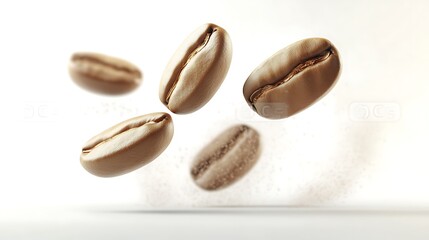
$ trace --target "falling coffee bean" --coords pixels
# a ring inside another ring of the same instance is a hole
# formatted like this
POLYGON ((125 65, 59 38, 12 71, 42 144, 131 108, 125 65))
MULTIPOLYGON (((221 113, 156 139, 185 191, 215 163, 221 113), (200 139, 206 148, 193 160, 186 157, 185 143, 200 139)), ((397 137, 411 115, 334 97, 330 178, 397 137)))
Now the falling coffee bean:
POLYGON ((255 164, 260 154, 260 138, 258 132, 246 125, 237 125, 226 130, 218 136, 204 148, 200 152, 193 163, 191 170, 192 177, 197 185, 202 188, 208 190, 217 190, 228 186, 235 182, 247 173, 255 164))
POLYGON ((142 80, 142 73, 136 66, 124 60, 118 58, 97 53, 87 53, 84 52, 80 53, 76 53, 72 55, 69 66, 69 72, 74 82, 83 88, 95 92, 107 94, 122 94, 133 90, 138 87, 142 80))
POLYGON ((273 119, 285 118, 295 114, 310 106, 326 94, 334 85, 340 73, 340 61, 338 52, 332 43, 325 39, 319 38, 310 38, 295 43, 279 51, 256 68, 250 75, 246 81, 243 88, 244 97, 253 110, 263 117, 273 119))
POLYGON ((203 106, 213 97, 225 78, 230 66, 232 55, 232 45, 228 33, 222 28, 214 24, 205 24, 194 31, 182 44, 177 50, 170 60, 163 74, 162 79, 160 84, 159 97, 162 103, 171 111, 175 113, 182 114, 194 112, 203 106))
POLYGON ((92 138, 85 144, 81 152, 80 161, 83 167, 89 172, 97 176, 104 177, 111 177, 121 175, 137 169, 147 164, 153 160, 164 151, 169 144, 173 136, 173 123, 170 114, 160 112, 145 115, 133 118, 120 123, 106 130, 92 138))

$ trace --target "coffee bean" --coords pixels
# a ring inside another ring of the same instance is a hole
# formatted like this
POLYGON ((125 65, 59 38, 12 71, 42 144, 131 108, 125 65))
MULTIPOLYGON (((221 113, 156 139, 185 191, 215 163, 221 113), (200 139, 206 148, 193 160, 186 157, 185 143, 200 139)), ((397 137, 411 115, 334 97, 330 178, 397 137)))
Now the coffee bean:
POLYGON ((228 71, 231 62, 232 54, 232 45, 228 33, 222 28, 214 24, 205 24, 194 31, 182 44, 177 50, 170 60, 163 74, 160 85, 159 95, 161 102, 174 113, 184 114, 194 112, 206 104, 211 99, 222 83, 228 71))
POLYGON ((135 66, 127 61, 110 56, 96 53, 86 53, 82 52, 73 54, 69 66, 69 72, 73 80, 80 86, 88 90, 95 92, 107 94, 120 94, 128 92, 136 88, 141 83, 142 77, 141 71, 135 66))
POLYGON ((338 51, 330 41, 320 38, 312 38, 299 41, 279 51, 256 68, 249 76, 244 85, 243 92, 246 100, 253 110, 263 117, 273 119, 285 118, 295 114, 310 106, 326 94, 334 85, 340 73, 340 62, 338 51))
POLYGON ((173 123, 170 115, 166 113, 152 113, 127 120, 116 125, 91 138, 84 146, 80 157, 80 161, 83 167, 89 172, 97 176, 104 177, 111 177, 121 175, 137 169, 147 164, 153 160, 164 151, 171 141, 173 134, 173 123))
POLYGON ((259 134, 255 130, 248 126, 244 125, 238 125, 228 129, 219 135, 198 154, 192 166, 191 174, 196 184, 200 187, 207 190, 215 190, 223 188, 230 185, 235 182, 243 176, 253 167, 260 155, 260 145, 259 134))

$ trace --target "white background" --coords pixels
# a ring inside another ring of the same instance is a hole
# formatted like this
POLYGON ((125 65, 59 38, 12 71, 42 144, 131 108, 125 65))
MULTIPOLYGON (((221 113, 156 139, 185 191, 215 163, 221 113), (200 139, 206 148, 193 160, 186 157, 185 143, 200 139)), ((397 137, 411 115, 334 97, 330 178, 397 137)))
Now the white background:
POLYGON ((151 207, 256 205, 399 206, 404 207, 429 206, 429 164, 427 138, 429 131, 428 95, 429 39, 427 1, 265 1, 1 1, 0 6, 0 47, 1 113, 0 203, 3 207, 43 205, 140 204, 151 207), (95 134, 127 118, 156 111, 168 111, 158 99, 158 86, 162 72, 170 57, 185 37, 197 27, 207 22, 218 24, 229 32, 233 45, 233 60, 227 77, 218 92, 206 106, 196 113, 185 115, 173 115, 175 134, 171 145, 157 160, 137 171, 120 177, 105 179, 92 176, 80 166, 79 159, 82 144, 95 134), (335 44, 340 52, 343 67, 339 82, 328 95, 310 108, 290 118, 278 121, 266 120, 253 114, 242 96, 243 83, 254 68, 278 50, 294 42, 309 37, 325 37, 335 44), (237 123, 246 123, 257 129, 262 135, 263 153, 257 165, 246 177, 229 188, 218 192, 206 192, 196 187, 189 176, 189 166, 196 153, 215 136, 229 126, 237 123), (68 77, 67 66, 71 54, 77 51, 95 51, 127 59, 140 67, 144 74, 143 84, 135 91, 119 97, 103 96, 91 93, 76 86, 68 77))

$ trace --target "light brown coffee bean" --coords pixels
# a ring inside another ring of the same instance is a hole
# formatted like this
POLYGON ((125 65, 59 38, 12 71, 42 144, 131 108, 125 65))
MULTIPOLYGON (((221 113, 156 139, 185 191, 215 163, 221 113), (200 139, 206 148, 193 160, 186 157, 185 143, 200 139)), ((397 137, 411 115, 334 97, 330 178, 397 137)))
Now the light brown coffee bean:
POLYGON ((76 53, 72 55, 69 66, 69 72, 73 80, 81 87, 94 92, 109 94, 122 94, 133 90, 142 82, 142 73, 136 66, 124 60, 102 54, 83 52, 81 53, 76 53))
POLYGON ((169 108, 172 112, 182 114, 194 112, 203 106, 213 97, 225 78, 230 66, 232 55, 232 45, 228 33, 222 28, 214 24, 205 24, 194 31, 180 46, 170 60, 163 74, 160 85, 159 96, 162 103, 169 108))
POLYGON ((192 166, 191 174, 196 184, 200 187, 207 190, 217 190, 228 186, 235 182, 243 176, 253 167, 260 155, 260 141, 258 132, 246 125, 238 125, 228 129, 219 135, 198 154, 192 166))
POLYGON ((97 176, 104 177, 111 177, 121 175, 137 169, 147 164, 153 160, 164 151, 171 141, 173 134, 173 123, 170 114, 160 112, 145 115, 133 118, 120 123, 106 130, 92 138, 84 145, 80 158, 81 165, 89 172, 97 176))
POLYGON ((326 94, 334 85, 340 73, 340 62, 338 51, 330 41, 320 38, 312 38, 299 41, 279 51, 256 68, 249 76, 244 85, 243 92, 246 100, 253 110, 263 117, 273 119, 285 118, 295 114, 310 106, 326 94))

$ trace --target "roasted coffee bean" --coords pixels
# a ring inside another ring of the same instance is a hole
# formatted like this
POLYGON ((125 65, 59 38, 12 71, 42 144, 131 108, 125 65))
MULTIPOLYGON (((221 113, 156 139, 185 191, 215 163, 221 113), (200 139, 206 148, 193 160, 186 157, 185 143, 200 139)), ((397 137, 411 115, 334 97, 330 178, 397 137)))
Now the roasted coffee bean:
POLYGON ((80 161, 83 167, 89 172, 97 176, 104 177, 111 177, 121 175, 137 169, 147 164, 153 160, 164 151, 171 141, 173 134, 173 123, 170 115, 166 113, 152 113, 127 120, 116 125, 106 130, 89 140, 84 146, 80 157, 80 161))
POLYGON ((141 83, 142 79, 141 71, 134 65, 124 60, 102 54, 94 53, 76 53, 72 55, 69 66, 69 72, 73 80, 80 86, 88 90, 95 92, 107 94, 122 94, 133 90, 141 83))
POLYGON ((205 24, 193 32, 182 44, 177 50, 170 60, 163 74, 160 85, 159 97, 162 103, 174 113, 182 114, 194 112, 203 106, 213 97, 225 78, 231 62, 232 54, 232 45, 228 33, 222 28, 214 24, 205 24))
POLYGON ((260 155, 260 141, 258 132, 246 125, 238 125, 228 129, 219 135, 198 154, 192 166, 191 174, 196 184, 200 187, 207 190, 215 190, 223 188, 235 182, 243 176, 253 167, 260 155))
POLYGON ((340 74, 340 62, 338 51, 330 41, 320 38, 312 38, 299 41, 279 51, 256 68, 249 76, 244 85, 243 92, 246 100, 253 110, 263 117, 273 119, 285 118, 295 114, 310 106, 326 94, 334 85, 340 74))

